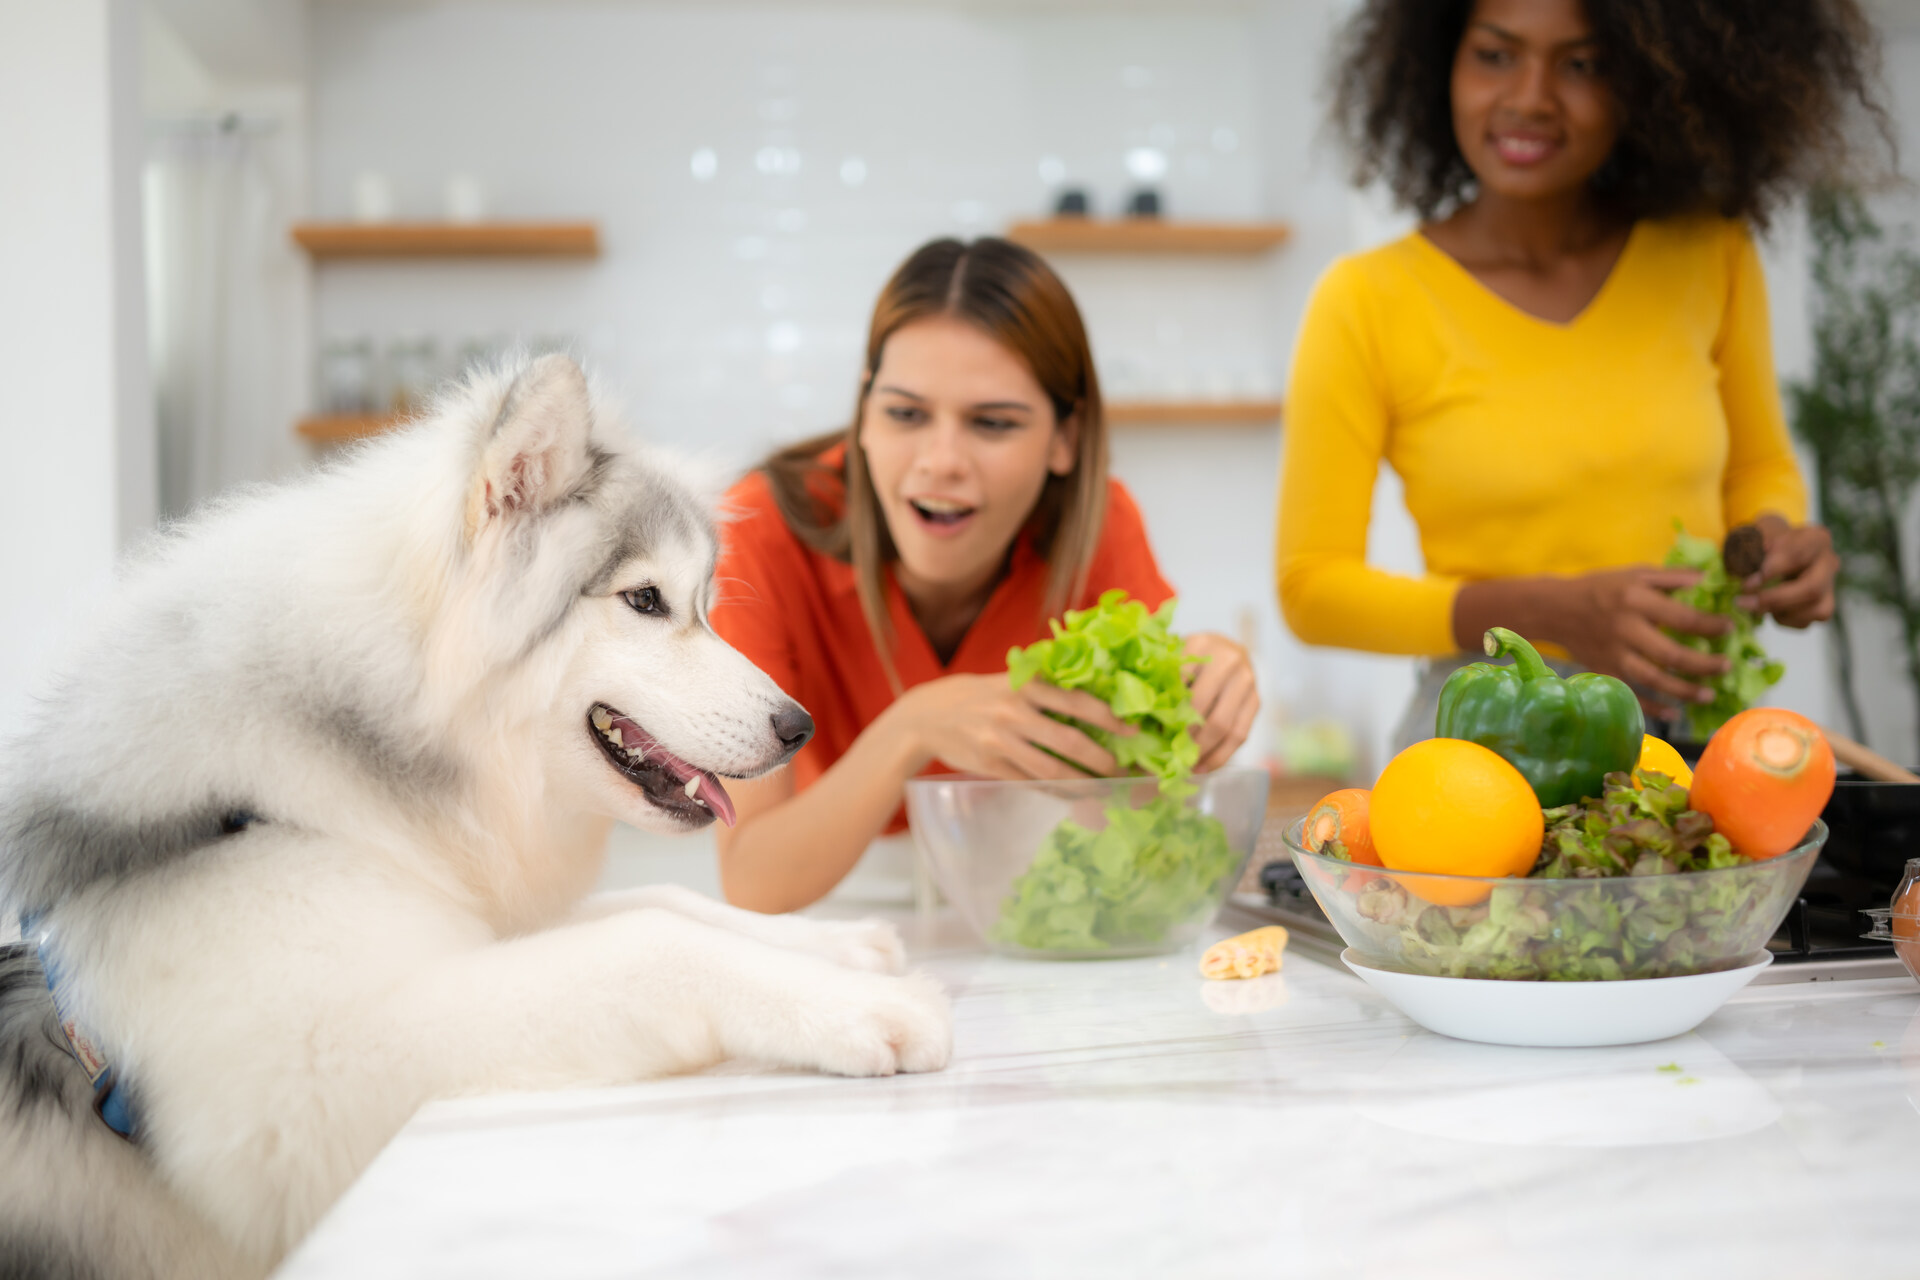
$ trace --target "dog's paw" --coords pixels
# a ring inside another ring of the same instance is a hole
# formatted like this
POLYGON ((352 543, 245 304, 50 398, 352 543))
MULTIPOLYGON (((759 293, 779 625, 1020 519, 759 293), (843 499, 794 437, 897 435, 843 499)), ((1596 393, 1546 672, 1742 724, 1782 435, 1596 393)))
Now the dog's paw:
POLYGON ((813 1042, 810 1065, 828 1073, 849 1076, 882 1076, 902 1072, 931 1072, 945 1067, 951 1058, 952 1020, 950 1003, 939 984, 923 973, 905 977, 865 978, 802 1012, 809 1025, 813 1042))
POLYGON ((898 931, 892 924, 876 919, 865 919, 851 922, 822 922, 813 950, 824 958, 847 968, 883 974, 899 975, 905 971, 906 950, 898 931))

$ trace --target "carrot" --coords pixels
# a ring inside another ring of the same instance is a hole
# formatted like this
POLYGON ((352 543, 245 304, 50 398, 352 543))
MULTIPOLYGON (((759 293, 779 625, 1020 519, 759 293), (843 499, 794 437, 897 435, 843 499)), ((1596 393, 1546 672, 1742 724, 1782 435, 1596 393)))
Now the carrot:
POLYGON ((1836 770, 1831 747, 1818 727, 1805 717, 1779 708, 1753 708, 1737 714, 1712 735, 1694 771, 1689 804, 1709 816, 1738 852, 1754 859, 1777 856, 1798 846, 1834 790, 1836 770))
POLYGON ((1370 793, 1367 789, 1352 788, 1336 791, 1322 798, 1310 813, 1304 826, 1304 840, 1309 850, 1317 853, 1328 852, 1327 846, 1337 841, 1343 846, 1348 859, 1357 864, 1381 866, 1381 860, 1374 848, 1370 827, 1369 812, 1370 793))

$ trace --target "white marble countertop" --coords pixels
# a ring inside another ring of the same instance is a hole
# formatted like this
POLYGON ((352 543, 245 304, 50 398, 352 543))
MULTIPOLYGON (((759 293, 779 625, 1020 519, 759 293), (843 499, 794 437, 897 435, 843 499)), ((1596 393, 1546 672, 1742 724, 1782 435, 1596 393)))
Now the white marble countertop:
POLYGON ((1737 1275, 1743 1280, 1920 1275, 1920 986, 1904 979, 1749 988, 1692 1034, 1655 1044, 1602 1050, 1508 1049, 1456 1042, 1419 1030, 1348 973, 1293 954, 1283 974, 1241 983, 1202 983, 1193 950, 1160 959, 1069 963, 1006 960, 972 948, 947 918, 920 926, 914 960, 946 981, 956 998, 956 1059, 941 1075, 850 1081, 729 1066, 713 1073, 617 1089, 487 1098, 431 1105, 414 1118, 281 1271, 282 1277, 804 1277, 1331 1276, 1449 1278, 1737 1275))

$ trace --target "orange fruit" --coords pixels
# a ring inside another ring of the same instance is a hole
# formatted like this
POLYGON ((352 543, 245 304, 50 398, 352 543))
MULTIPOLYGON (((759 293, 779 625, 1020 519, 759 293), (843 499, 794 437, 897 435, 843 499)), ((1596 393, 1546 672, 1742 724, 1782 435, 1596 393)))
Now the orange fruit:
MULTIPOLYGON (((1386 869, 1462 876, 1501 877, 1526 875, 1538 857, 1544 837, 1544 818, 1531 785, 1508 761, 1484 746, 1458 739, 1436 738, 1413 744, 1390 762, 1371 790, 1369 820, 1375 849, 1386 869)), ((1469 905, 1487 898, 1489 887, 1409 878, 1405 887, 1427 901, 1447 905, 1469 905)))
POLYGON ((1636 773, 1643 770, 1661 773, 1683 788, 1691 788, 1694 775, 1678 751, 1667 742, 1651 735, 1643 735, 1642 751, 1635 766, 1636 773))

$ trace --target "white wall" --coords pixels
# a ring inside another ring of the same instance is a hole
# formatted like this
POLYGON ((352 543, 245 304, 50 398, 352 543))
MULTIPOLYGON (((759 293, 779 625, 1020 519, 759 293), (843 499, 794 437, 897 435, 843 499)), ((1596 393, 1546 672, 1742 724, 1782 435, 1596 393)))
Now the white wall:
MULTIPOLYGON (((402 216, 435 217, 450 173, 476 174, 502 216, 593 216, 602 222, 606 256, 589 264, 336 264, 316 275, 319 337, 428 333, 449 349, 496 333, 567 340, 630 396, 636 419, 657 436, 702 446, 743 467, 776 441, 836 426, 851 407, 866 317, 884 277, 912 247, 935 234, 983 235, 1046 209, 1055 185, 1042 176, 1049 159, 1111 212, 1130 186, 1122 161, 1130 147, 1157 146, 1171 164, 1162 186, 1174 217, 1288 219, 1296 238, 1272 256, 1237 260, 1055 258, 1086 313, 1111 397, 1278 390, 1307 291, 1329 258, 1351 246, 1350 208, 1337 161, 1316 147, 1329 3, 1137 5, 545 3, 470 1, 399 6, 324 4, 313 9, 314 200, 320 216, 346 215, 355 173, 375 169, 395 184, 402 216), (717 167, 702 181, 692 158, 706 149, 717 167)), ((1252 616, 1273 690, 1306 714, 1336 711, 1384 733, 1408 685, 1404 662, 1302 650, 1283 627, 1272 598, 1271 524, 1278 441, 1272 428, 1120 428, 1114 466, 1140 497, 1189 626, 1233 631, 1252 616)), ((1389 509, 1381 542, 1402 560, 1414 543, 1403 513, 1389 509)))
MULTIPOLYGON (((1129 186, 1121 160, 1130 147, 1159 146, 1171 163, 1164 187, 1174 216, 1288 219, 1296 239, 1269 258, 1221 261, 1055 258, 1087 314, 1110 393, 1117 398, 1279 385, 1309 286, 1332 257, 1405 227, 1349 194, 1320 115, 1327 33, 1348 0, 1258 0, 1160 4, 914 0, 910 3, 674 3, 669 0, 448 0, 402 4, 331 2, 312 7, 313 203, 321 216, 344 216, 354 173, 372 168, 393 180, 404 217, 435 217, 450 173, 477 175, 502 216, 591 216, 601 221, 608 253, 596 264, 341 264, 318 271, 315 294, 318 336, 431 334, 446 353, 468 339, 507 335, 567 342, 627 394, 645 429, 744 466, 773 442, 837 425, 851 404, 866 313, 887 271, 932 234, 980 235, 1044 210, 1055 185, 1041 175, 1050 159, 1110 212, 1129 186), (706 150, 715 164, 704 179, 692 159, 706 150)), ((1271 522, 1278 435, 1268 428, 1117 429, 1115 469, 1139 494, 1189 626, 1233 630, 1252 618, 1270 698, 1300 715, 1336 714, 1361 727, 1376 759, 1412 680, 1407 661, 1303 648, 1285 630, 1272 601, 1271 522)), ((1807 354, 1805 240, 1790 218, 1766 244, 1781 372, 1804 373, 1807 354)), ((1790 664, 1776 699, 1823 719, 1832 713, 1824 634, 1771 631, 1767 640, 1790 664)), ((1377 493, 1372 556, 1393 568, 1419 570, 1418 544, 1390 474, 1377 493)), ((1901 84, 1920 82, 1920 70, 1895 53, 1901 84)))
MULTIPOLYGON (((1889 612, 1849 605, 1858 694, 1869 741, 1878 749, 1908 764, 1920 764, 1920 702, 1904 668, 1903 645, 1896 620, 1889 612)), ((1877 211, 1911 245, 1920 247, 1920 189, 1912 184, 1920 172, 1920 6, 1909 0, 1885 0, 1880 9, 1889 35, 1885 66, 1892 91, 1894 122, 1902 143, 1901 168, 1906 185, 1886 193, 1877 211)), ((1909 574, 1920 572, 1920 504, 1909 510, 1905 544, 1909 574)))
POLYGON ((309 261, 288 239, 288 228, 308 207, 309 160, 305 55, 306 8, 303 0, 143 0, 143 102, 149 130, 145 179, 149 337, 162 457, 159 486, 163 503, 187 505, 228 485, 272 480, 296 473, 310 461, 310 453, 288 427, 310 404, 313 357, 309 261))
POLYGON ((0 547, 6 548, 6 588, 0 614, 0 737, 15 730, 63 635, 89 604, 111 590, 113 558, 124 543, 151 523, 154 499, 151 414, 146 383, 138 205, 140 152, 138 15, 129 0, 0 1, 0 173, 7 177, 0 218, 0 417, 10 480, 0 512, 0 547))

